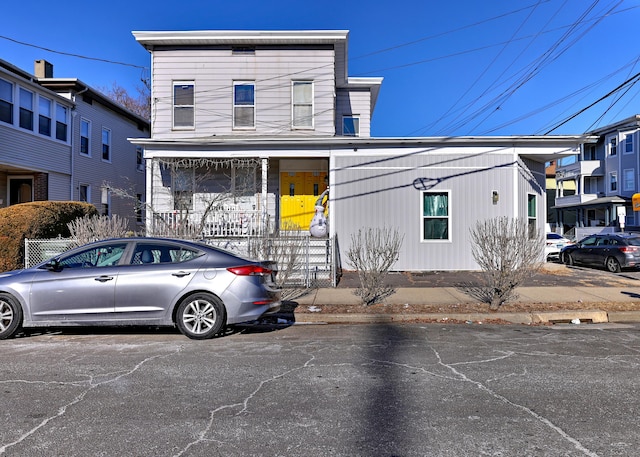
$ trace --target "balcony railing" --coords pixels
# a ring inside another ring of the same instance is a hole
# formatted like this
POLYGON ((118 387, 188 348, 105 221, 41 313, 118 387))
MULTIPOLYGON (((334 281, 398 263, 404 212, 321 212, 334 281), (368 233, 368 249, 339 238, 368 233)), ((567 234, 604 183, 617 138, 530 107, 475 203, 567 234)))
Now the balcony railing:
POLYGON ((559 197, 555 199, 555 207, 568 207, 573 206, 584 203, 594 200, 598 198, 598 194, 578 194, 574 195, 559 197))
POLYGON ((564 166, 556 168, 556 180, 576 179, 580 176, 604 176, 604 165, 602 160, 584 160, 564 166))

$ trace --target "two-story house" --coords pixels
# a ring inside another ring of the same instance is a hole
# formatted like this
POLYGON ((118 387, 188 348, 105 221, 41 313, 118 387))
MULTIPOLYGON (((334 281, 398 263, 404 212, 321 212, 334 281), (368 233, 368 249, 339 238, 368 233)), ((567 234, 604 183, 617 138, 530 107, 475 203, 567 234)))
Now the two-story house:
POLYGON ((395 270, 478 269, 470 253, 470 230, 477 221, 498 216, 525 218, 533 230, 543 230, 546 221, 545 162, 578 153, 583 136, 416 138, 371 138, 371 121, 383 78, 354 78, 347 75, 348 31, 322 31, 214 31, 132 32, 138 42, 151 53, 152 101, 151 139, 130 139, 134 144, 144 147, 147 166, 147 233, 162 233, 164 228, 194 230, 205 237, 224 237, 308 229, 319 199, 328 184, 329 240, 343 260, 351 238, 363 227, 398 229, 405 238, 395 270))
POLYGON ((566 231, 575 227, 577 237, 590 233, 604 230, 613 231, 640 226, 640 214, 632 209, 632 196, 640 191, 640 151, 639 147, 640 115, 636 115, 618 122, 590 132, 592 142, 587 142, 582 146, 579 156, 560 160, 556 169, 557 192, 555 202, 555 206, 560 224, 566 231), (576 189, 575 194, 567 195, 563 190, 568 187, 576 189))
POLYGON ((0 59, 0 207, 32 201, 53 200, 85 201, 94 204, 102 214, 116 214, 127 220, 132 231, 139 231, 145 227, 141 210, 145 189, 145 174, 142 148, 133 145, 126 139, 133 136, 148 136, 149 122, 125 109, 79 79, 53 78, 53 65, 43 60, 34 62, 34 75, 22 70, 0 59))

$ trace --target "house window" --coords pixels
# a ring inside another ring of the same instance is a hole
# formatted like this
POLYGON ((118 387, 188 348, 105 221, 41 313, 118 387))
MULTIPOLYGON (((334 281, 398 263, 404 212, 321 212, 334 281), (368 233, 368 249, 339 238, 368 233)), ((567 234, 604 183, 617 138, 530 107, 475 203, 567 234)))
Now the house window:
POLYGON ((537 236, 537 198, 535 194, 527 194, 527 203, 528 223, 529 237, 533 239, 537 236))
POLYGON ((4 80, 0 79, 0 121, 2 121, 9 124, 13 124, 13 84, 10 83, 4 80))
POLYGON ((292 88, 292 123, 294 128, 313 128, 313 82, 309 81, 294 81, 292 88))
POLYGON ((102 160, 109 162, 111 161, 111 131, 106 128, 102 128, 102 160))
POLYGON ((60 104, 56 104, 56 139, 67 142, 68 128, 68 108, 60 104))
POLYGON ((47 136, 51 136, 51 111, 52 101, 48 99, 43 97, 39 97, 39 133, 47 136))
POLYGON ((617 190, 617 172, 611 172, 609 173, 610 181, 610 191, 612 192, 616 192, 617 190))
POLYGON ((234 82, 233 91, 234 89, 233 124, 234 128, 255 128, 255 83, 251 82, 234 82))
POLYGON ((173 174, 173 186, 174 206, 174 210, 181 211, 187 211, 193 209, 194 169, 190 168, 177 168, 173 174))
POLYGON ((144 163, 143 152, 143 148, 137 145, 136 150, 136 166, 138 171, 144 171, 144 163))
POLYGON ((613 137, 615 138, 611 138, 609 142, 609 155, 612 156, 616 156, 617 154, 617 138, 613 137))
POLYGON ((626 191, 634 191, 635 189, 635 170, 633 169, 625 169, 623 172, 623 190, 626 191))
POLYGON ((450 226, 449 196, 448 192, 422 192, 422 240, 449 240, 450 226))
POLYGON ((624 152, 625 154, 629 154, 633 153, 633 134, 631 133, 625 135, 624 144, 624 152))
POLYGON ((348 116, 343 116, 342 128, 342 132, 343 136, 348 136, 359 137, 359 117, 350 115, 348 116))
POLYGON ((19 91, 19 101, 20 105, 19 116, 20 116, 19 123, 20 127, 25 129, 32 130, 34 129, 33 123, 34 119, 33 118, 34 115, 33 110, 33 93, 32 93, 21 88, 19 91))
POLYGON ((91 122, 85 119, 81 119, 80 124, 80 153, 85 155, 90 156, 90 146, 91 122))
POLYGON ((142 194, 136 194, 136 206, 135 208, 136 220, 139 224, 143 222, 143 209, 144 205, 143 198, 142 194))
POLYGON ((173 82, 173 127, 176 129, 191 129, 195 127, 194 116, 195 109, 194 100, 194 82, 173 82))
POLYGON ((80 184, 79 187, 79 201, 84 202, 90 202, 91 200, 90 190, 90 186, 86 184, 80 184))

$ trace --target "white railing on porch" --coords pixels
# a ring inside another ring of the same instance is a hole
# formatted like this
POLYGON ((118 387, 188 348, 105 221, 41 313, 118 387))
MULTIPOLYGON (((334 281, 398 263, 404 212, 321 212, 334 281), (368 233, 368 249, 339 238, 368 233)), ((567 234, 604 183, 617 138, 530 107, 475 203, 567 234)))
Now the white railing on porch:
POLYGON ((154 212, 152 217, 150 230, 151 234, 164 234, 168 233, 183 234, 196 234, 206 238, 213 237, 235 237, 263 235, 274 230, 268 218, 263 220, 264 216, 262 212, 254 210, 214 210, 207 213, 173 211, 167 212, 154 212))

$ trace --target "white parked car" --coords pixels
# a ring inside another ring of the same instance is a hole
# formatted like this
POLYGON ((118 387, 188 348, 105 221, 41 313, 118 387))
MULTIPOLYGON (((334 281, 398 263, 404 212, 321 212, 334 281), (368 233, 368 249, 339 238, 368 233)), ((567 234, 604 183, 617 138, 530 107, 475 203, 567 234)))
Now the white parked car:
POLYGON ((545 260, 554 259, 559 259, 559 255, 561 250, 566 246, 573 244, 571 240, 560 235, 552 232, 546 234, 545 255, 545 260))

